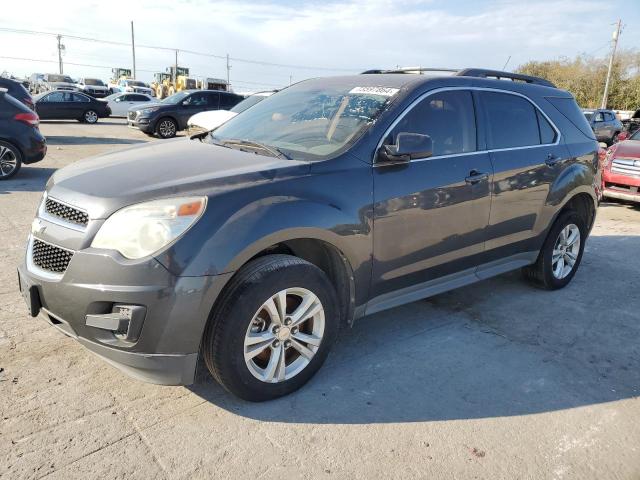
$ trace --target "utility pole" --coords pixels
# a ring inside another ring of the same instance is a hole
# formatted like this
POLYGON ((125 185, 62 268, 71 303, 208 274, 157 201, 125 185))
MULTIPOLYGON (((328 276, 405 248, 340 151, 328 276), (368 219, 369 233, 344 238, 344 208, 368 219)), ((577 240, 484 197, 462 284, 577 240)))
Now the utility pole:
POLYGON ((174 87, 177 83, 177 78, 178 58, 178 51, 176 48, 175 53, 175 60, 173 76, 173 81, 174 87))
POLYGON ((226 56, 226 60, 227 80, 227 90, 230 91, 230 68, 231 70, 229 54, 227 52, 226 56))
POLYGON ((612 70, 619 37, 621 31, 622 23, 620 18, 616 24, 616 29, 613 34, 613 44, 608 69, 605 86, 604 92, 601 105, 601 109, 605 109, 607 105, 608 95, 612 70))
POLYGON ((59 70, 59 74, 63 74, 62 50, 64 49, 64 45, 61 44, 62 35, 57 35, 58 50, 59 70))
POLYGON ((134 30, 134 25, 132 20, 131 23, 131 39, 132 49, 133 69, 133 78, 137 78, 136 71, 135 47, 134 30))

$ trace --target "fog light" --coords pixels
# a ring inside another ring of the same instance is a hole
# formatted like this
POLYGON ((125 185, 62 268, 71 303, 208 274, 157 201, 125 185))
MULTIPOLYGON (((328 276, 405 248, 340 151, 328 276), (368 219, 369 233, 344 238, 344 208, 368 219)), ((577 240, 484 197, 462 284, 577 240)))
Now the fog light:
POLYGON ((89 326, 113 332, 114 336, 120 340, 133 342, 138 339, 146 313, 146 308, 142 306, 136 305, 114 304, 111 313, 103 314, 90 314, 86 315, 86 325, 89 326))

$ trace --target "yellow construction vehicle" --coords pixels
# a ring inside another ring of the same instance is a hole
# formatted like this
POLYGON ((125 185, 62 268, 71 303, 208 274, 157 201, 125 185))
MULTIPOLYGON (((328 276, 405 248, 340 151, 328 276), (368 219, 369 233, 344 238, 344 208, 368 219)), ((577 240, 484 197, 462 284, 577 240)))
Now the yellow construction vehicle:
POLYGON ((195 79, 189 77, 189 68, 177 67, 177 70, 173 67, 167 67, 166 72, 161 72, 154 74, 154 81, 151 85, 158 99, 162 99, 175 93, 184 90, 197 88, 197 83, 195 79))

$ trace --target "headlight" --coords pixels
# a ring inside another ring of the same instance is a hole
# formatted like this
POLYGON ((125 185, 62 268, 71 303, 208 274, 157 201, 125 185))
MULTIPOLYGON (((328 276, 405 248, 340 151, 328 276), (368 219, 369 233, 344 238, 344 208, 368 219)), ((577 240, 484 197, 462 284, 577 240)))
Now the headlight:
POLYGON ((206 197, 187 197, 158 200, 138 204, 126 207, 116 212, 107 219, 98 232, 92 243, 91 247, 116 250, 128 259, 138 259, 153 254, 168 245, 182 235, 200 218, 206 207, 206 197))
POLYGON ((144 108, 139 110, 140 115, 141 114, 145 114, 153 112, 159 109, 159 107, 147 107, 149 108, 144 108))

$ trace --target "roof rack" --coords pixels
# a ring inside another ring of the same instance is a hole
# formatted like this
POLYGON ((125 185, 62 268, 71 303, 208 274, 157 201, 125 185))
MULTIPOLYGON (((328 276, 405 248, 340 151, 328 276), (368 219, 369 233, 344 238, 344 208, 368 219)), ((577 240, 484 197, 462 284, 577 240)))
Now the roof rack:
POLYGON ((535 84, 555 88, 557 87, 551 82, 543 78, 539 77, 520 74, 502 71, 474 68, 462 69, 456 73, 456 76, 461 76, 485 78, 505 79, 509 79, 513 81, 521 81, 527 83, 535 84))
POLYGON ((502 71, 485 69, 473 68, 460 69, 440 68, 412 67, 404 67, 396 69, 373 69, 362 72, 362 74, 385 74, 390 73, 421 74, 431 72, 446 72, 451 73, 457 76, 476 77, 481 78, 506 79, 550 87, 557 88, 552 82, 540 77, 526 75, 502 71))

